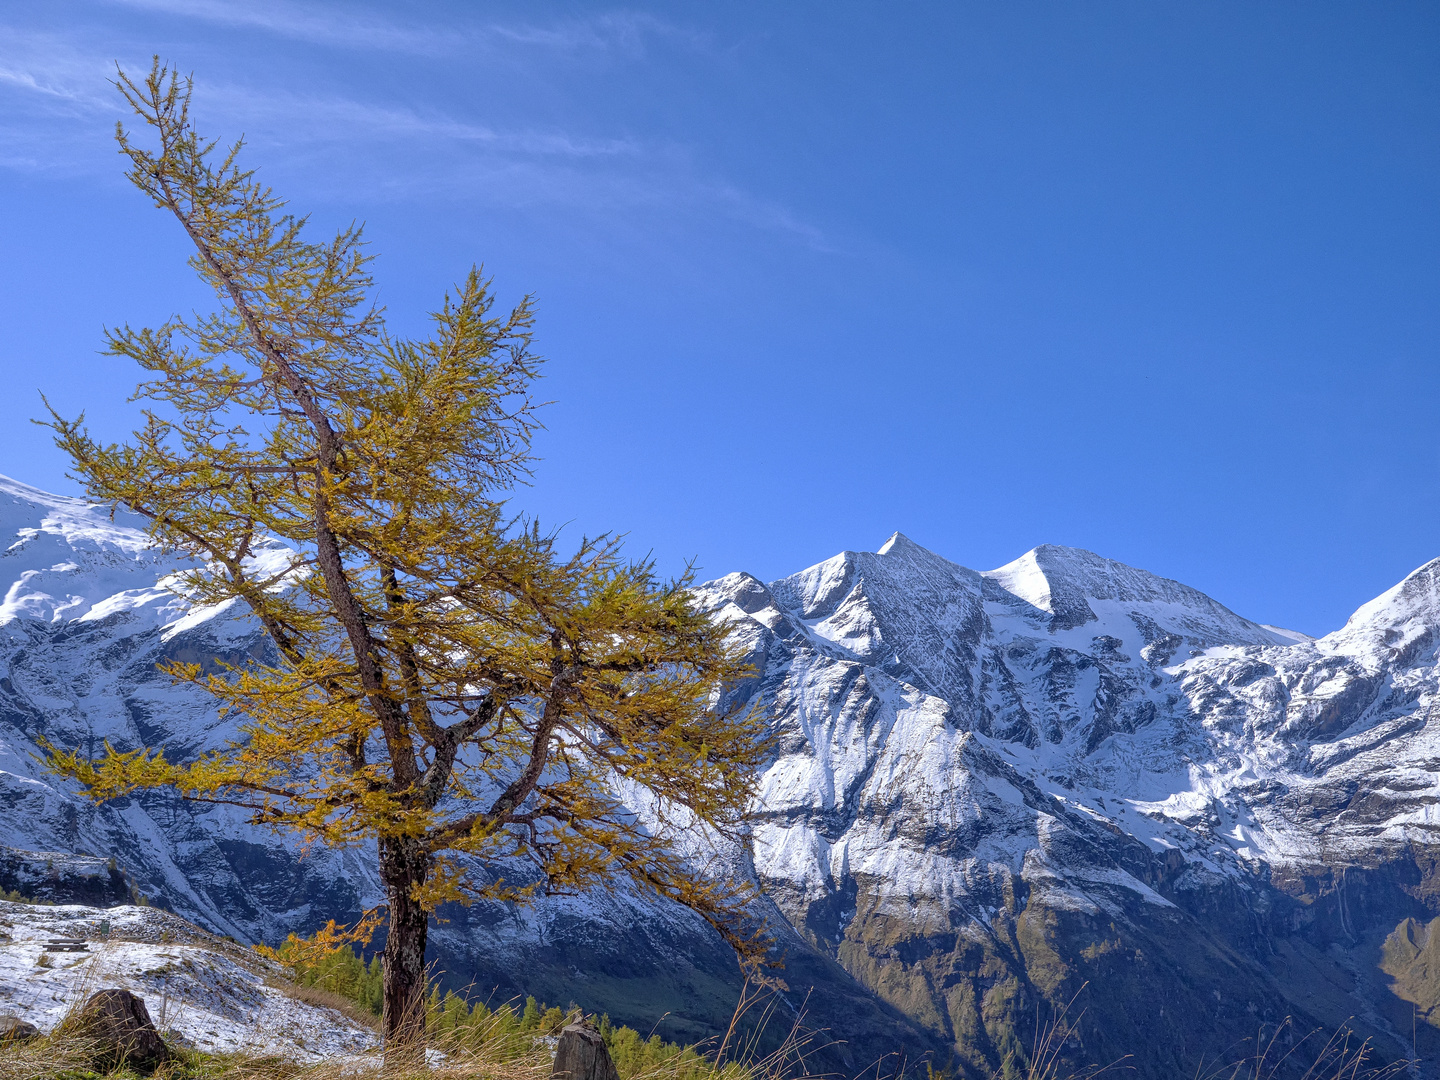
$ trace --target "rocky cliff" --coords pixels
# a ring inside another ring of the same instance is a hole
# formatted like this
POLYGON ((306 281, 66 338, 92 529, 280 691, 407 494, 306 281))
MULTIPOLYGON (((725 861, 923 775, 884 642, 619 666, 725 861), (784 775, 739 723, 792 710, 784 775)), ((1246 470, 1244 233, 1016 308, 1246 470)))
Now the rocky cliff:
MULTIPOLYGON (((1439 678, 1440 562, 1422 568, 1321 640, 1253 623, 1187 586, 1075 549, 1040 547, 1001 569, 976 573, 895 535, 878 553, 846 553, 771 584, 736 573, 701 588, 749 650, 756 675, 734 692, 771 714, 779 741, 756 804, 749 848, 735 856, 762 884, 787 961, 788 1005, 847 1041, 829 1052, 835 1068, 857 1073, 889 1049, 979 1076, 1029 1047, 1036 1024, 1068 1005, 1082 1019, 1068 1052, 1076 1061, 1128 1060, 1141 1077, 1170 1077, 1246 1053, 1244 1041, 1293 1019, 1280 1038, 1349 1024, 1392 1061, 1416 1057, 1415 1075, 1440 1076, 1432 923, 1440 914, 1436 839, 1440 734, 1430 718, 1439 678)), ((239 611, 192 611, 162 587, 173 566, 123 517, 8 482, 0 490, 0 530, 13 539, 0 565, 8 590, 0 610, 0 816, 16 846, 115 858, 140 890, 223 934, 267 940, 373 903, 378 890, 366 852, 303 854, 290 840, 253 830, 223 808, 198 809, 155 795, 94 809, 39 771, 31 755, 38 735, 69 745, 159 745, 190 754, 234 736, 207 702, 155 672, 156 659, 262 656, 265 643, 239 611)), ((454 983, 579 1003, 647 1028, 667 1009, 666 1035, 696 1038, 729 1011, 737 976, 720 943, 689 915, 622 894, 555 899, 530 910, 473 906, 436 928, 436 955, 454 983)))

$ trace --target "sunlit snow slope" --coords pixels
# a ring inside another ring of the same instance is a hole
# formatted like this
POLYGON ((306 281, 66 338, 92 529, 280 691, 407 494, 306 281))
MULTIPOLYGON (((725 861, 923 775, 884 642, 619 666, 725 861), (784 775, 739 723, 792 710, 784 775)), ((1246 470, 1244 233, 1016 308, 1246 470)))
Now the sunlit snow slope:
MULTIPOLYGON (((811 985, 810 1016, 847 1040, 836 1067, 857 1071, 887 1045, 932 1054, 959 1074, 983 1075, 1028 1042, 1036 1020, 1073 997, 1086 1014, 1072 1052, 1078 1062, 1129 1056, 1139 1076, 1190 1075, 1201 1057, 1215 1062, 1267 1021, 1333 1028, 1349 1019, 1391 1058, 1410 1056, 1413 1014, 1420 1058, 1440 1054, 1420 959, 1440 898, 1436 841, 1440 736, 1430 718, 1439 685, 1440 562, 1427 565, 1320 640, 1248 621, 1196 590, 1084 551, 1043 545, 998 570, 976 573, 895 536, 876 553, 848 552, 769 585, 737 573, 700 587, 749 651, 756 674, 731 693, 771 715, 778 748, 763 776, 744 867, 751 867, 772 908, 796 1009, 811 985)), ((0 816, 12 846, 115 856, 144 891, 218 932, 268 940, 374 903, 379 895, 367 852, 309 854, 219 808, 199 809, 153 794, 95 809, 41 771, 34 758, 38 735, 64 745, 164 746, 183 757, 233 737, 209 701, 155 671, 160 658, 240 661, 267 648, 241 611, 193 611, 164 586, 177 564, 145 545, 141 521, 0 479, 0 650, 0 816)), ((621 894, 547 899, 530 912, 476 904, 436 928, 435 945, 452 982, 577 1002, 636 1022, 668 1012, 666 1035, 695 1038, 725 1017, 737 977, 714 936, 688 914, 621 894)))
MULTIPOLYGON (((703 589, 748 647, 758 677, 747 692, 775 717, 780 746, 757 803, 752 859, 762 886, 809 941, 945 1041, 980 1074, 1026 1038, 1026 1014, 1081 993, 1089 1030, 1082 1057, 1101 1062, 1126 1054, 1143 1076, 1188 1075, 1202 1051, 1211 1061, 1266 1019, 1335 1028, 1350 1019, 1392 1056, 1410 1056, 1412 1002, 1391 992, 1381 949, 1404 919, 1434 920, 1440 897, 1435 869, 1440 726, 1430 722, 1437 691, 1440 561, 1424 567, 1320 640, 1247 621, 1196 590, 1084 551, 1044 545, 996 571, 971 572, 895 535, 876 553, 846 553, 769 585, 739 573, 703 589)), ((1419 1042, 1440 1049, 1422 1013, 1419 1042)))
POLYGON ((0 649, 5 671, 0 681, 0 805, 6 845, 34 850, 75 851, 117 858, 143 891, 221 933, 248 939, 273 938, 311 922, 313 905, 349 907, 378 895, 364 859, 318 854, 302 865, 283 838, 249 829, 230 808, 192 806, 162 794, 144 794, 96 808, 42 771, 36 737, 99 752, 107 740, 118 749, 164 746, 173 757, 224 745, 237 732, 219 721, 215 702, 192 688, 174 685, 155 665, 166 658, 205 663, 263 655, 266 644, 249 620, 233 609, 195 610, 169 588, 180 563, 148 546, 139 516, 48 494, 0 476, 0 588, 0 649))

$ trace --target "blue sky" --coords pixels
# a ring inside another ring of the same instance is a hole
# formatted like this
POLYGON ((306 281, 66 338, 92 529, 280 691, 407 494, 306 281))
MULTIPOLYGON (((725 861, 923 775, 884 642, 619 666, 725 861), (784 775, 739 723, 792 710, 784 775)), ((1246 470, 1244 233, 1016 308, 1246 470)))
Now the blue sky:
POLYGON ((127 431, 133 371, 97 354, 104 324, 151 322, 208 300, 190 279, 177 229, 124 184, 110 134, 121 108, 107 82, 114 61, 139 70, 155 52, 196 75, 195 111, 203 132, 249 139, 248 161, 320 229, 365 220, 393 329, 409 331, 473 261, 483 262, 504 298, 536 294, 548 407, 535 484, 516 503, 575 532, 617 529, 671 570, 694 557, 709 576, 741 568, 771 579, 848 548, 875 549, 896 529, 958 562, 986 570, 1045 542, 1080 546, 1195 585, 1247 616, 1319 634, 1440 550, 1440 339, 1440 8, 1430 3, 736 3, 686 4, 282 3, 263 0, 0 3, 0 13, 0 471, 53 490, 72 491, 61 456, 35 426, 40 391, 114 438, 127 431))

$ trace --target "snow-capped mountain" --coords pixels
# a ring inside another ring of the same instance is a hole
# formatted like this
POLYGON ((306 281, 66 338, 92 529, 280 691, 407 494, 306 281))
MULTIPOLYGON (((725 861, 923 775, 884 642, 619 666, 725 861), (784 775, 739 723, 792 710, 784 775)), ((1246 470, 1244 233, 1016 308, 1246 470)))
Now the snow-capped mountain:
MULTIPOLYGON (((163 746, 174 759, 224 745, 237 735, 233 723, 220 721, 214 701, 191 686, 173 684, 155 665, 164 660, 232 663, 270 655, 266 638, 238 608, 194 608, 172 590, 183 563, 147 545, 142 520, 125 512, 49 494, 0 476, 0 578, 6 597, 0 620, 0 879, 10 889, 55 874, 55 851, 110 858, 138 892, 213 931, 245 941, 277 942, 291 932, 309 933, 333 917, 348 922, 383 898, 371 850, 305 850, 296 838, 247 826, 242 812, 149 792, 96 807, 42 769, 38 739, 99 752, 107 740, 118 749, 163 746), (24 852, 40 852, 30 866, 24 852)), ((431 956, 448 985, 499 1001, 530 994, 563 1006, 572 1000, 668 1038, 694 1041, 708 1037, 731 1014, 740 977, 729 949, 692 913, 622 893, 553 898, 529 910, 487 904, 449 910, 431 932, 431 956)), ((788 936, 793 972, 826 989, 826 1015, 842 1018, 854 1034, 848 1046, 819 1054, 844 1069, 871 1037, 877 1052, 925 1053, 931 1040, 798 937, 788 936)))
MULTIPOLYGON (((1038 1003, 1061 1004, 1084 987, 1086 1056, 1097 1062, 1128 1055, 1143 1075, 1186 1075, 1203 1052, 1213 1061, 1265 1019, 1333 1029, 1349 1020, 1392 1057, 1412 1054, 1412 1010, 1434 1007, 1440 987, 1392 993, 1412 965, 1395 939, 1407 919, 1428 925, 1440 904, 1435 871, 1440 727, 1429 722, 1437 691, 1440 561, 1425 566, 1322 640, 1252 623, 1184 585, 1078 550, 1044 546, 997 570, 977 574, 895 535, 877 554, 848 552, 769 586, 737 573, 704 588, 751 650, 757 700, 774 716, 782 740, 755 812, 754 868, 793 927, 979 1069, 1003 1059, 1038 1003)), ((1422 1010, 1414 1035, 1422 1052, 1436 1041, 1422 1010)))
MULTIPOLYGON (((764 774, 746 859, 771 904, 795 1008, 806 995, 809 1018, 846 1042, 836 1066, 856 1073, 885 1050, 931 1055, 960 1075, 981 1074, 1029 1044, 1034 1025, 1068 1002, 1084 1013, 1071 1054, 1103 1062, 1128 1055, 1139 1076, 1191 1075, 1198 1063, 1240 1056, 1259 1027, 1293 1017, 1292 1032, 1350 1024, 1391 1060, 1417 1055, 1414 1075, 1437 1075, 1440 974, 1430 975, 1432 923, 1440 913, 1440 731, 1430 718, 1440 687, 1440 561, 1426 565, 1320 640, 1248 621, 1191 587, 1083 551, 1045 545, 994 571, 966 570, 896 534, 877 553, 846 553, 771 584, 735 573, 700 588, 750 651, 755 676, 733 691, 773 717, 778 752, 764 774)), ((35 737, 71 745, 158 745, 191 754, 231 736, 209 701, 156 672, 157 659, 262 656, 266 643, 239 611, 193 610, 163 585, 178 565, 145 545, 140 522, 3 480, 0 525, 13 545, 1 558, 0 815, 14 846, 114 856, 142 890, 222 934, 268 939, 357 911, 379 892, 365 852, 303 853, 286 839, 254 830, 221 808, 199 810, 156 795, 94 809, 37 768, 35 737)), ((734 1003, 735 970, 714 937, 688 914, 621 894, 552 899, 528 911, 480 906, 456 911, 432 939, 453 981, 580 1004, 648 1025, 668 1009, 671 1037, 697 1037, 734 1003)))
POLYGON ((139 516, 43 492, 0 477, 0 580, 6 589, 0 616, 0 807, 7 846, 33 850, 82 852, 116 857, 142 890, 217 932, 251 940, 274 938, 306 923, 316 902, 348 906, 379 894, 365 861, 350 853, 318 855, 299 865, 297 846, 275 836, 258 837, 230 808, 189 806, 162 794, 141 794, 98 809, 43 772, 36 737, 100 752, 106 740, 119 749, 163 745, 180 757, 223 745, 237 734, 205 694, 174 684, 155 667, 162 659, 235 662, 264 653, 266 642, 236 609, 194 609, 171 588, 184 563, 149 546, 139 516))

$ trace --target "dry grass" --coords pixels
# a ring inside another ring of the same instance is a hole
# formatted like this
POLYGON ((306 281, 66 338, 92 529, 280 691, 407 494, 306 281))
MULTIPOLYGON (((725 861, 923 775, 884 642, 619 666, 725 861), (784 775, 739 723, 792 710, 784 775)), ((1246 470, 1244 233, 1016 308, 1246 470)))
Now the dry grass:
POLYGON ((92 1048, 86 1041, 59 1037, 48 1037, 21 1044, 0 1046, 0 1080, 53 1080, 60 1077, 83 1076, 91 1071, 92 1048))
MULTIPOLYGON (((498 1014, 492 1014, 487 1021, 432 1036, 428 1063, 394 1054, 373 1053, 302 1064, 273 1055, 211 1054, 177 1049, 174 1060, 153 1073, 154 1080, 493 1080, 550 1080, 553 1047, 534 1033, 509 1029, 498 1014)), ((685 1056, 660 1063, 626 1080, 805 1080, 804 1055, 812 1043, 797 1023, 775 1052, 757 1054, 758 1032, 774 1013, 775 1002, 758 993, 745 993, 728 1031, 708 1057, 685 1056)), ((93 1047, 88 1041, 63 1034, 68 1028, 63 1020, 52 1035, 21 1044, 0 1044, 0 1080, 131 1080, 137 1075, 127 1069, 98 1074, 92 1065, 93 1047)), ((373 1028, 378 1021, 345 998, 320 988, 285 985, 274 984, 296 1000, 337 1010, 373 1028)), ((79 971, 71 1011, 83 1002, 91 985, 79 971)), ((256 1045, 265 1043, 262 1033, 256 1032, 256 1045)))
MULTIPOLYGON (((378 1053, 338 1058, 307 1065, 276 1056, 235 1054, 215 1055, 183 1050, 153 1075, 156 1080, 549 1080, 553 1050, 548 1040, 506 1026, 497 1013, 480 1023, 432 1035, 429 1062, 378 1053)), ((779 999, 767 990, 745 987, 727 1031, 713 1042, 695 1047, 704 1056, 689 1055, 658 1062, 625 1080, 823 1080, 806 1061, 830 1043, 796 1019, 774 1051, 760 1052, 765 1030, 779 1017, 779 999)), ((1369 1065, 1370 1046, 1341 1031, 1320 1047, 1317 1036, 1296 1037, 1288 1022, 1256 1043, 1248 1058, 1231 1064, 1197 1068, 1193 1080, 1385 1080, 1403 1075, 1405 1063, 1378 1069, 1369 1065)), ((93 1048, 85 1040, 66 1036, 63 1020, 56 1033, 24 1044, 0 1044, 0 1080, 135 1080, 128 1069, 99 1074, 92 1069, 93 1048)), ((1008 1062, 1005 1075, 1028 1080, 1092 1080, 1103 1075, 1134 1075, 1125 1060, 1075 1071, 1066 1061, 1066 1048, 1074 1045, 1082 1015, 1063 1009, 1052 1021, 1040 1027, 1025 1062, 1008 1062)), ((339 1012, 374 1029, 378 1020, 345 997, 317 987, 302 987, 275 981, 274 986, 297 1000, 339 1012)), ((862 1074, 878 1077, 916 1071, 898 1062, 876 1062, 862 1074)), ((72 1012, 91 990, 89 971, 78 970, 72 1012)), ((256 1045, 266 1041, 257 1030, 256 1045)))
MULTIPOLYGON (((1090 1066, 1078 1072, 1066 1069, 1065 1052, 1067 1045, 1078 1038, 1080 1022, 1084 1015, 1083 1010, 1071 1018, 1071 1012, 1076 1000, 1086 988, 1086 983, 1049 1022, 1038 1026, 1025 1069, 1024 1080, 1089 1080, 1123 1067, 1125 1059, 1103 1066, 1090 1066)), ((997 1073, 994 1080, 1001 1080, 1001 1074, 997 1073)))
MULTIPOLYGON (((175 1061, 156 1070, 152 1080, 385 1080, 550 1080, 552 1050, 542 1041, 508 1036, 493 1040, 468 1040, 462 1045, 448 1045, 428 1065, 417 1061, 396 1060, 396 1055, 371 1054, 305 1065, 275 1056, 215 1055, 178 1051, 175 1061)), ((13 1046, 0 1046, 0 1080, 88 1080, 102 1075, 113 1080, 131 1080, 136 1074, 126 1069, 101 1074, 93 1071, 91 1045, 84 1040, 55 1036, 13 1046)), ((738 1065, 715 1067, 712 1075, 730 1080, 743 1074, 738 1065)), ((663 1066, 632 1080, 672 1080, 663 1066)), ((757 1075, 754 1080, 779 1080, 757 1075)))
POLYGON ((1255 1040, 1255 1049, 1244 1060, 1205 1071, 1197 1068, 1195 1080, 1278 1080, 1282 1077, 1293 1076, 1300 1080, 1389 1080, 1402 1076, 1408 1069, 1408 1062, 1402 1060, 1387 1066, 1372 1066, 1373 1049, 1369 1040, 1361 1040, 1345 1027, 1334 1032, 1321 1044, 1319 1030, 1297 1036, 1292 1019, 1288 1018, 1266 1038, 1262 1032, 1255 1040))
MULTIPOLYGON (((1321 1031, 1298 1036, 1289 1017, 1266 1036, 1263 1030, 1256 1038, 1253 1050, 1240 1060, 1223 1065, 1197 1067, 1193 1080, 1396 1080, 1407 1072, 1408 1062, 1401 1061, 1385 1066, 1372 1066, 1373 1048, 1368 1040, 1361 1041, 1346 1028, 1335 1032, 1321 1045, 1321 1031)), ((1069 1018, 1075 998, 1048 1023, 1039 1027, 1027 1061, 1020 1072, 1012 1060, 1002 1072, 993 1074, 992 1080, 1002 1080, 1002 1073, 1025 1080, 1095 1080, 1100 1077, 1134 1075, 1126 1057, 1104 1066, 1089 1066, 1076 1071, 1065 1063, 1065 1049, 1076 1041, 1083 1012, 1069 1018)))
POLYGON ((333 991, 317 986, 305 986, 271 976, 265 979, 265 984, 292 999, 307 1005, 335 1010, 353 1022, 376 1032, 380 1032, 380 1020, 374 1014, 359 1006, 351 999, 333 991))

